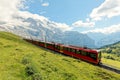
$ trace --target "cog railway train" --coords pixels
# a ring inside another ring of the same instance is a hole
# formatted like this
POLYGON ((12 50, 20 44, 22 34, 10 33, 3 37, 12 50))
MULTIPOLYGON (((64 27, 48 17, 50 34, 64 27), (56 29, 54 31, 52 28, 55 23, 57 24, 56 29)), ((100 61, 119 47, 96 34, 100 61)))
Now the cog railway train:
POLYGON ((39 41, 35 40, 25 39, 23 39, 29 42, 38 46, 46 48, 54 51, 59 52, 66 55, 71 56, 76 58, 81 59, 88 62, 96 64, 100 64, 101 62, 101 51, 87 48, 83 47, 74 46, 70 45, 66 45, 58 43, 50 42, 39 41))

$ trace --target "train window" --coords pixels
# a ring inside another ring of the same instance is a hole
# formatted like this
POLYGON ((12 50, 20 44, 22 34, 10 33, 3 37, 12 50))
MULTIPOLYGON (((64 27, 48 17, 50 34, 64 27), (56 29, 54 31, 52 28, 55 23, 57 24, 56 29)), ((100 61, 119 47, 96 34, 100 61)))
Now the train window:
POLYGON ((55 46, 56 49, 60 50, 60 46, 55 46))
POLYGON ((70 48, 67 48, 67 51, 70 51, 70 48))
POLYGON ((66 51, 68 51, 68 48, 66 46, 66 51))
POLYGON ((46 44, 49 46, 50 46, 50 44, 46 44))
POLYGON ((68 51, 68 48, 66 46, 66 51, 68 51))
POLYGON ((51 44, 48 45, 51 46, 51 44))
POLYGON ((76 50, 77 55, 78 54, 81 54, 81 50, 76 50))
POLYGON ((65 48, 63 49, 67 51, 67 47, 63 47, 65 48))
POLYGON ((57 45, 55 45, 55 49, 57 49, 57 45))
POLYGON ((86 56, 90 56, 90 53, 88 52, 86 52, 86 56))
POLYGON ((83 50, 81 54, 85 56, 86 54, 83 50))
POLYGON ((72 48, 69 48, 69 51, 72 52, 72 48))
POLYGON ((39 43, 40 45, 40 42, 39 43))
POLYGON ((68 48, 68 51, 71 52, 73 50, 70 48, 68 48))
POLYGON ((47 44, 46 42, 46 46, 49 46, 48 42, 47 44))
POLYGON ((60 46, 58 46, 58 50, 60 50, 60 46))
POLYGON ((82 50, 82 55, 87 56, 89 56, 89 52, 83 51, 82 50))
POLYGON ((77 51, 74 49, 72 49, 72 52, 75 53, 77 51))
POLYGON ((96 54, 92 54, 91 52, 90 56, 91 58, 96 59, 97 59, 97 58, 96 54))

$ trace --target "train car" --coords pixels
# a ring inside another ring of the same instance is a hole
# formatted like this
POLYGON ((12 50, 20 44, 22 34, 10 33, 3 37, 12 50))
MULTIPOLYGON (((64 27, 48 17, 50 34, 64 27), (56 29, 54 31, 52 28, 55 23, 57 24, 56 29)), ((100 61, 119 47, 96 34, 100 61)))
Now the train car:
POLYGON ((25 40, 34 44, 48 49, 58 52, 63 53, 63 54, 71 56, 76 58, 81 59, 85 61, 90 62, 95 64, 99 64, 101 61, 101 52, 97 50, 89 49, 84 47, 80 47, 69 45, 64 45, 59 43, 49 42, 44 42, 40 41, 30 40, 27 39, 25 40))
POLYGON ((95 64, 99 64, 101 61, 101 52, 97 50, 95 50, 84 48, 72 46, 64 46, 63 51, 64 54, 74 57, 80 59, 90 62, 95 64))

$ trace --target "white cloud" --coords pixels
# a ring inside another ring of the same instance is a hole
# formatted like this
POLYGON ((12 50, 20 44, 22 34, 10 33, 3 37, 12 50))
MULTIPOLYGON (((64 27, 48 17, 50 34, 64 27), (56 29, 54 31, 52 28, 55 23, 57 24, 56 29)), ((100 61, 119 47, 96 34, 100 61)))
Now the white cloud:
POLYGON ((5 21, 11 19, 13 14, 18 11, 18 6, 20 2, 20 0, 12 0, 12 2, 9 0, 0 0, 0 21, 5 21))
POLYGON ((73 27, 94 27, 95 23, 94 22, 90 22, 90 21, 87 17, 87 20, 86 18, 87 22, 83 22, 82 20, 77 21, 72 24, 73 27))
POLYGON ((70 26, 64 23, 59 23, 53 22, 55 25, 55 27, 61 29, 63 31, 68 31, 72 29, 70 26))
POLYGON ((115 16, 119 16, 120 14, 120 0, 105 0, 104 3, 103 3, 98 7, 94 9, 93 10, 91 14, 90 13, 90 17, 94 20, 100 20, 104 17, 110 18, 115 16))
POLYGON ((46 7, 49 6, 49 3, 47 2, 43 3, 42 2, 42 6, 46 7))
POLYGON ((117 32, 120 32, 120 24, 116 24, 118 25, 114 25, 107 27, 101 28, 97 28, 93 30, 85 31, 81 33, 87 33, 91 32, 94 33, 98 33, 109 34, 117 32))
MULTIPOLYGON (((30 18, 41 24, 43 26, 50 29, 51 28, 50 26, 57 28, 58 28, 63 31, 70 30, 70 28, 67 24, 63 23, 59 23, 51 21, 47 18, 43 16, 41 16, 37 14, 33 14, 27 11, 22 11, 19 9, 24 8, 25 8, 24 3, 25 0, 12 0, 12 2, 8 0, 0 0, 0 26, 8 27, 12 27, 17 26, 15 27, 20 26, 22 26, 27 28, 28 26, 28 29, 31 24, 32 23, 24 21, 27 20, 29 18, 30 18), (19 5, 21 6, 18 6, 19 5)), ((39 24, 38 25, 39 27, 39 24)))
POLYGON ((20 8, 24 8, 24 4, 21 3, 24 3, 25 0, 12 0, 12 2, 9 0, 0 0, 0 26, 16 26, 14 25, 18 26, 23 25, 21 26, 29 25, 29 23, 25 22, 24 22, 20 19, 15 18, 15 14, 16 16, 17 14, 18 13, 20 8))
POLYGON ((19 16, 25 19, 30 18, 31 18, 39 22, 40 20, 42 22, 41 25, 49 29, 50 29, 50 25, 51 26, 55 28, 57 28, 63 31, 71 30, 71 27, 68 25, 64 23, 59 23, 52 21, 51 21, 47 18, 43 16, 41 16, 37 14, 32 14, 26 11, 22 12, 23 11, 18 11, 20 12, 16 15, 19 16), (49 24, 48 25, 48 23, 49 23, 49 24))

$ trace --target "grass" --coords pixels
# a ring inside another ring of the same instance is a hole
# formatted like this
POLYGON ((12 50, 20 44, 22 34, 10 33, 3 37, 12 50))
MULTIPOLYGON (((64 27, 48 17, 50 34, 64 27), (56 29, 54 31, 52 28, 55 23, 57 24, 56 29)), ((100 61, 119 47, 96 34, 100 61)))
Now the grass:
POLYGON ((117 42, 117 43, 105 46, 102 48, 101 49, 103 55, 101 56, 103 56, 102 61, 104 63, 117 68, 120 69, 120 42, 117 42))
POLYGON ((102 63, 115 67, 119 69, 120 69, 120 59, 119 61, 120 57, 118 57, 114 54, 103 53, 102 57, 103 55, 102 59, 102 63))
POLYGON ((48 50, 44 50, 29 43, 22 40, 22 38, 17 36, 10 33, 4 32, 0 32, 0 80, 118 80, 120 79, 120 75, 116 73, 103 69, 88 63, 82 61, 77 59, 71 58, 67 56, 63 56, 63 55, 50 52, 48 50))

